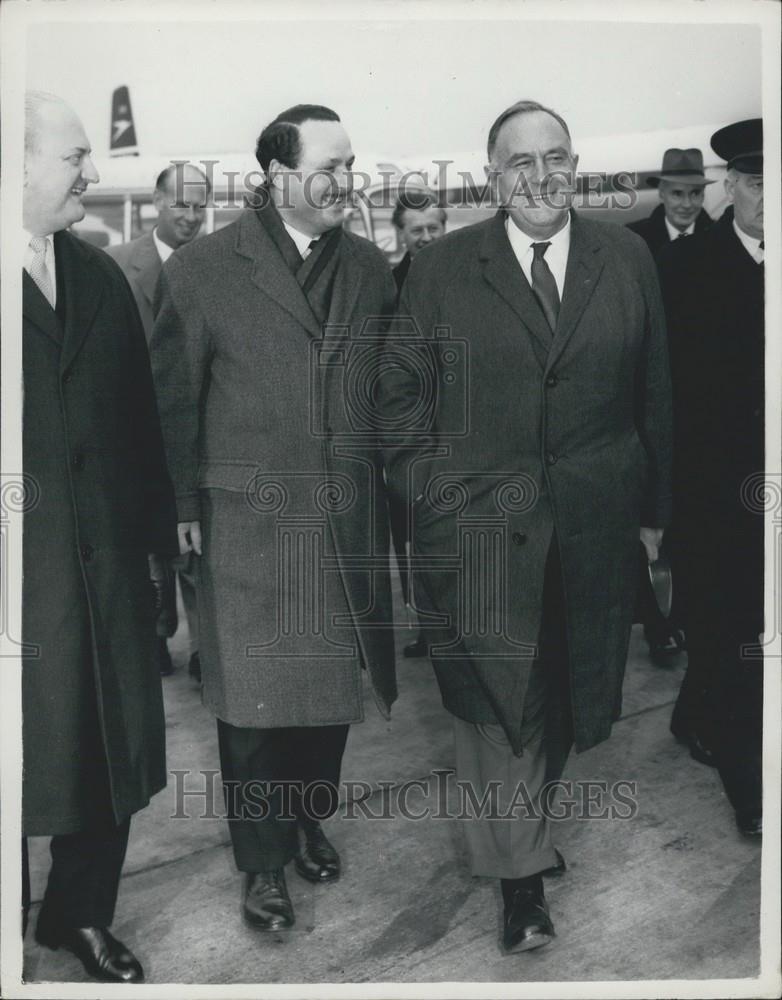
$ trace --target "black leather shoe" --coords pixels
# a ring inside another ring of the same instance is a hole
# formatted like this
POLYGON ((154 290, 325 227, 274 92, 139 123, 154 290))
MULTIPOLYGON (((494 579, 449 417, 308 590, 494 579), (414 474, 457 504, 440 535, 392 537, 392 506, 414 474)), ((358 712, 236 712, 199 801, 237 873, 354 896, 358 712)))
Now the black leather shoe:
POLYGON ((280 869, 255 873, 247 873, 243 894, 243 915, 246 922, 258 929, 266 931, 276 931, 291 927, 295 921, 292 903, 289 896, 285 879, 284 870, 280 869))
POLYGON ((301 876, 315 883, 331 882, 339 878, 341 868, 339 855, 325 835, 319 823, 301 823, 297 832, 299 840, 299 849, 294 858, 295 868, 301 876))
POLYGON ((426 641, 420 633, 417 638, 412 642, 404 646, 402 655, 406 658, 420 658, 428 656, 428 649, 426 641))
POLYGON ((195 680, 199 685, 202 681, 201 672, 200 657, 198 651, 196 651, 191 655, 188 668, 189 676, 195 680))
POLYGON ((106 928, 89 927, 54 930, 41 925, 40 919, 36 929, 35 938, 38 943, 54 950, 62 947, 70 951, 79 958, 87 972, 94 977, 104 982, 140 983, 144 981, 144 974, 141 964, 127 947, 112 936, 106 928))
POLYGON ((165 637, 158 637, 158 656, 160 672, 160 676, 169 676, 173 674, 175 670, 167 645, 167 641, 165 637))
POLYGON ((544 896, 542 878, 539 874, 530 877, 501 881, 504 904, 504 921, 503 944, 507 954, 534 949, 547 945, 556 936, 544 896))
POLYGON ((560 877, 568 871, 565 859, 558 849, 555 849, 555 852, 557 860, 556 864, 547 869, 543 870, 540 874, 545 877, 560 877))
POLYGON ((695 760, 707 766, 713 767, 717 767, 717 763, 714 752, 705 745, 697 733, 692 729, 682 729, 676 728, 672 725, 671 730, 676 739, 689 748, 690 756, 695 760))
POLYGON ((738 828, 742 834, 753 837, 762 836, 762 810, 755 808, 737 810, 735 815, 738 828))

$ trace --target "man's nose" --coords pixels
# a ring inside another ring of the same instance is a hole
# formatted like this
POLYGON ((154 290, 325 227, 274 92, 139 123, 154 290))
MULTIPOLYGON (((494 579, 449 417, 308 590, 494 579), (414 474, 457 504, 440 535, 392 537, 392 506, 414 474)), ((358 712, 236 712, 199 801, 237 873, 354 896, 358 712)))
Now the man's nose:
POLYGON ((547 168, 542 156, 536 156, 532 165, 527 172, 527 180, 538 186, 543 181, 547 174, 547 168))
POLYGON ((86 155, 82 161, 81 176, 85 183, 99 183, 100 177, 90 156, 86 155))

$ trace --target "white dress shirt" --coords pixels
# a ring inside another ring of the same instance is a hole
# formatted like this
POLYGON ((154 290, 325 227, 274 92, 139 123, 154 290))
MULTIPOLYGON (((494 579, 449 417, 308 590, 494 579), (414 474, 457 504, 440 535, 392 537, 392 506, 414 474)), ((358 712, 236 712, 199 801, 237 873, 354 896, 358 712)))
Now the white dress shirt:
MULTIPOLYGON (((46 236, 45 265, 49 277, 50 285, 52 292, 52 308, 56 307, 57 286, 56 281, 55 253, 52 233, 46 236)), ((30 274, 31 267, 34 253, 29 244, 33 236, 25 230, 24 232, 26 241, 23 265, 24 269, 30 274)))
POLYGON ((159 238, 157 232, 157 226, 152 230, 153 241, 162 263, 165 263, 174 252, 174 248, 171 247, 159 238))
POLYGON ((312 251, 310 243, 317 238, 303 233, 290 226, 283 220, 283 224, 287 232, 293 240, 303 260, 307 258, 312 251))
POLYGON ((669 238, 672 241, 683 235, 688 236, 693 235, 695 231, 695 220, 683 231, 678 229, 671 224, 666 215, 665 219, 665 223, 669 238))
POLYGON ((734 218, 732 223, 735 232, 742 244, 750 255, 758 264, 763 263, 764 259, 764 249, 759 246, 761 241, 752 237, 739 228, 734 218))
POLYGON ((545 253, 544 258, 555 280, 560 299, 562 300, 570 241, 571 226, 569 212, 566 222, 562 229, 548 239, 534 238, 523 232, 508 215, 506 219, 506 229, 511 246, 526 278, 531 287, 532 283, 531 271, 534 254, 532 247, 533 243, 549 242, 550 244, 545 253))

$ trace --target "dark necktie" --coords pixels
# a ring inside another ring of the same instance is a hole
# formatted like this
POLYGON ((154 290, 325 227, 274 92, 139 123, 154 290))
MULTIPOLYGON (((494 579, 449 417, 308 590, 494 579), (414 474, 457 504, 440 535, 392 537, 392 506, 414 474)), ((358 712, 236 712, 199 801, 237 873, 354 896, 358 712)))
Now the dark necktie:
POLYGON ((686 238, 689 234, 685 232, 680 232, 676 239, 679 239, 686 238))
POLYGON ((550 242, 532 243, 533 259, 531 270, 532 280, 532 290, 538 301, 550 327, 553 333, 556 327, 560 301, 556 282, 550 269, 544 258, 547 248, 551 245, 550 242))

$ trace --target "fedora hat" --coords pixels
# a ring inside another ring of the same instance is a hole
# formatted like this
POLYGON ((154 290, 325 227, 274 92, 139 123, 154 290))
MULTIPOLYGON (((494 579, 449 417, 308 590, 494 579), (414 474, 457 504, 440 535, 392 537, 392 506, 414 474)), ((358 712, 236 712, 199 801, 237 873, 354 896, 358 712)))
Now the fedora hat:
POLYGON ((763 174, 763 129, 761 117, 737 122, 722 128, 713 134, 710 141, 712 148, 716 154, 726 161, 729 169, 735 169, 742 173, 763 174))
POLYGON ((661 180, 699 185, 706 185, 715 182, 705 178, 702 151, 697 148, 682 149, 676 148, 669 148, 664 152, 661 170, 657 173, 651 174, 647 179, 647 185, 657 187, 661 180))

